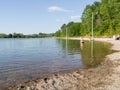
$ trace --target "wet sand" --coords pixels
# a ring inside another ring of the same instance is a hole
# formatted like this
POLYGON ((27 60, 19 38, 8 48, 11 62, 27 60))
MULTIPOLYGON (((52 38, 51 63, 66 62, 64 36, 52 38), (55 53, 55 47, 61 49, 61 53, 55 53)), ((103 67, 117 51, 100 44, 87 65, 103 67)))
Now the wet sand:
MULTIPOLYGON (((114 53, 106 56, 105 61, 101 63, 98 67, 94 68, 86 69, 81 69, 73 71, 67 72, 69 73, 58 74, 52 75, 52 76, 41 79, 34 80, 32 81, 17 85, 18 86, 13 87, 9 87, 9 90, 120 90, 120 41, 113 40, 109 38, 95 38, 94 40, 100 41, 104 41, 113 44, 112 48, 111 49, 118 51, 114 53)), ((68 38, 71 39, 77 39, 79 40, 81 38, 68 38)), ((89 38, 82 38, 85 40, 89 40, 89 38)))

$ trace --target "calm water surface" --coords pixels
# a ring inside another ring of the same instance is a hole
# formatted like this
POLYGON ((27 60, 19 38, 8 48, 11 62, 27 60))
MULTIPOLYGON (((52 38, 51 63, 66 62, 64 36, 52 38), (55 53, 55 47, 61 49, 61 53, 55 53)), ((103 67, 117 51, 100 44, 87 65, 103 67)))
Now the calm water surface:
POLYGON ((25 81, 42 77, 49 75, 54 73, 63 72, 80 68, 88 68, 96 66, 106 57, 104 56, 112 52, 109 49, 111 45, 107 44, 108 43, 95 42, 87 41, 83 44, 81 44, 79 40, 63 40, 52 38, 40 38, 38 39, 0 39, 0 88, 3 88, 10 85, 15 85, 16 83, 20 83, 25 81))

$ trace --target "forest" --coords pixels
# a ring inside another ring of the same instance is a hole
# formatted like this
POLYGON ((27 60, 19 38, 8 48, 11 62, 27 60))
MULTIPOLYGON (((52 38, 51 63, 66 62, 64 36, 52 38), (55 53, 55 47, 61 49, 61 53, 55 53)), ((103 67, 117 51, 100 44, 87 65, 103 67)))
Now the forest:
POLYGON ((41 38, 48 37, 52 37, 54 34, 51 33, 51 34, 42 33, 36 34, 25 35, 21 33, 11 33, 13 34, 9 33, 11 34, 0 34, 0 38, 41 38))
POLYGON ((71 37, 76 36, 91 36, 92 24, 92 19, 93 21, 93 24, 94 36, 98 36, 113 37, 111 36, 120 34, 120 0, 102 0, 99 2, 95 1, 92 5, 87 5, 82 14, 81 21, 82 22, 70 22, 67 24, 63 24, 60 29, 55 32, 55 36, 58 37, 62 37, 66 36, 66 34, 67 32, 67 36, 71 37), (92 18, 92 12, 93 14, 93 19, 92 18))

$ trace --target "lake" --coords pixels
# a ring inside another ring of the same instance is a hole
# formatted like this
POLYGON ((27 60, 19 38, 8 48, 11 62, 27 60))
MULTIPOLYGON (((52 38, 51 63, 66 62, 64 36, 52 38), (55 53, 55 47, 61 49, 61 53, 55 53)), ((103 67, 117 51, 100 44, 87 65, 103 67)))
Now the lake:
POLYGON ((24 82, 29 80, 33 80, 37 78, 42 78, 42 77, 50 75, 54 73, 59 73, 66 72, 71 70, 75 70, 81 68, 89 68, 98 66, 104 59, 106 55, 111 53, 113 52, 109 49, 111 46, 110 44, 102 42, 90 41, 85 41, 84 43, 80 43, 80 41, 78 40, 67 40, 51 38, 37 38, 35 39, 0 39, 0 88, 4 89, 6 86, 13 85, 24 82))

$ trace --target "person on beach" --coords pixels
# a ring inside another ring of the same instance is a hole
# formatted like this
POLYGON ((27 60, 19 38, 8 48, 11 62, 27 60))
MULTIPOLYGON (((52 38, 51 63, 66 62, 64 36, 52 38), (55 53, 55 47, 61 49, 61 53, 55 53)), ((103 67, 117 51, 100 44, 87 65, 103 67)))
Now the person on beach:
POLYGON ((81 43, 84 43, 83 38, 81 36, 80 39, 81 43))

